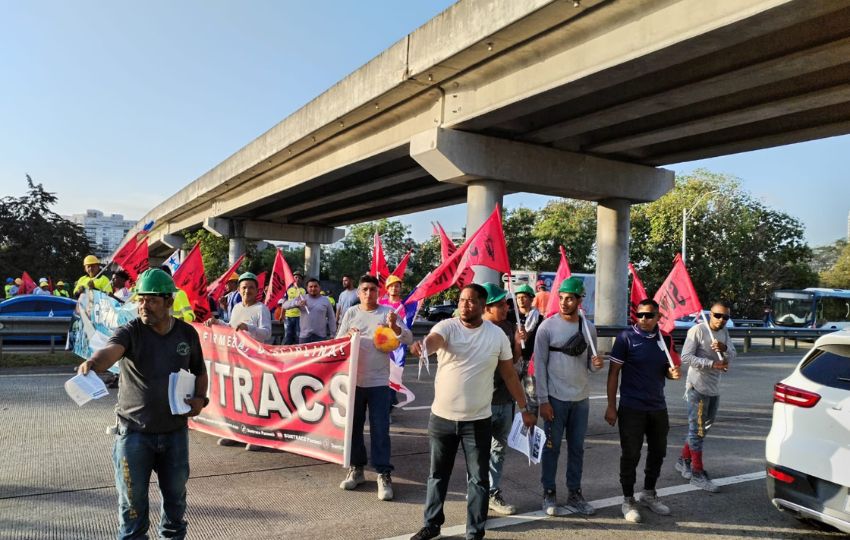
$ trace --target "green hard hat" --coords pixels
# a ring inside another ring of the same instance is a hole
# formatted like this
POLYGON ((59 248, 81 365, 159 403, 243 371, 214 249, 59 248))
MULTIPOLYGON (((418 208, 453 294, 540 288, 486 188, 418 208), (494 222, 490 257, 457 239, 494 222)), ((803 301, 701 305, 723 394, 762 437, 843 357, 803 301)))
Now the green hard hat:
POLYGON ((583 279, 576 277, 570 277, 570 278, 563 280, 559 288, 559 293, 570 293, 579 296, 583 295, 584 291, 583 279))
POLYGON ((516 288, 513 295, 525 294, 530 295, 528 296, 532 297, 536 296, 533 290, 528 284, 522 284, 516 288))
POLYGON ((170 295, 178 291, 171 276, 164 271, 158 268, 150 268, 140 275, 136 285, 136 293, 140 295, 170 295))
POLYGON ((250 272, 244 272, 246 273, 241 274, 238 279, 238 283, 240 283, 245 280, 253 280, 257 285, 258 283, 258 279, 256 275, 254 273, 250 272))
POLYGON ((503 300, 508 293, 497 284, 488 282, 483 284, 483 286, 487 292, 487 297, 486 304, 489 305, 503 300))

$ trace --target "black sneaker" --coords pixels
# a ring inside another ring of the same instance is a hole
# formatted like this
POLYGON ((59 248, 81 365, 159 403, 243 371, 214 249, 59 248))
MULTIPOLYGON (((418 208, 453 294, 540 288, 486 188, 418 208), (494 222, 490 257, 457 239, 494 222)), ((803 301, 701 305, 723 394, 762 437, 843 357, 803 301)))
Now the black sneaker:
POLYGON ((440 527, 436 526, 425 526, 413 536, 409 540, 426 540, 437 539, 441 538, 440 527))

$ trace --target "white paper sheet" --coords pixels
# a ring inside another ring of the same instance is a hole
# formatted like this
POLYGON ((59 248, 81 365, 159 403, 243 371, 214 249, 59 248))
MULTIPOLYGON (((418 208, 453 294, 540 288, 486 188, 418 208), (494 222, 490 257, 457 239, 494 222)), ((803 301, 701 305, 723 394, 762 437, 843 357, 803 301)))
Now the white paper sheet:
POLYGON ((169 377, 169 392, 168 390, 170 408, 173 415, 179 415, 185 414, 191 411, 191 406, 183 401, 187 398, 193 398, 195 389, 195 382, 196 376, 187 371, 182 368, 179 372, 171 373, 169 377))
POLYGON ((509 447, 513 448, 527 456, 529 460, 529 465, 534 464, 538 464, 541 460, 543 448, 546 442, 546 434, 541 428, 535 425, 532 430, 528 428, 523 424, 522 413, 517 413, 514 418, 508 440, 509 447))
POLYGON ((108 390, 102 381, 95 372, 90 371, 85 375, 77 375, 66 381, 64 386, 68 395, 80 406, 94 399, 98 399, 109 394, 108 390))

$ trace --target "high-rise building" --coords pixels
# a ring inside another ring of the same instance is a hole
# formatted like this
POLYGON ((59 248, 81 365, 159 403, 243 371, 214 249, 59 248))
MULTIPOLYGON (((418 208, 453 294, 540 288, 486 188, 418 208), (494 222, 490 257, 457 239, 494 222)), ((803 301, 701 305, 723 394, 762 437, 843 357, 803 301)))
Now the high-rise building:
POLYGON ((108 257, 117 249, 123 239, 132 227, 136 224, 136 220, 126 220, 122 214, 116 214, 106 215, 101 211, 94 209, 89 209, 83 214, 75 214, 68 216, 69 220, 82 226, 94 250, 94 254, 100 257, 108 257))

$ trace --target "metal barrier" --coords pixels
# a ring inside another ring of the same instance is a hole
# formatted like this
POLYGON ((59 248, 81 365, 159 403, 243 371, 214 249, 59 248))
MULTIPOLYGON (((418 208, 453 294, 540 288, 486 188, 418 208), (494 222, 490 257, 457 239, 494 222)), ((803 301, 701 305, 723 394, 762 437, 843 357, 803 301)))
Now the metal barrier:
POLYGON ((71 317, 30 317, 2 316, 0 319, 0 361, 2 360, 4 340, 4 336, 50 336, 50 352, 55 354, 55 342, 56 336, 67 335, 69 331, 71 322, 71 317))

